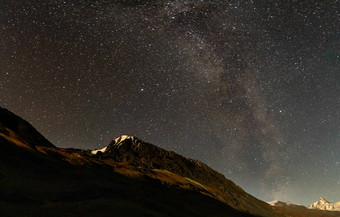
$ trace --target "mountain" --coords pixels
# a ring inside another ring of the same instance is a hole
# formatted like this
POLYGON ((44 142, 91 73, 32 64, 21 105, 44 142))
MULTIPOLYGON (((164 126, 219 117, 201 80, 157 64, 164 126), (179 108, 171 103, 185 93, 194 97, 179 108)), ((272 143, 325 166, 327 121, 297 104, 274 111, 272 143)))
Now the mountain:
POLYGON ((337 212, 323 211, 304 208, 308 211, 298 212, 278 206, 272 206, 250 195, 234 183, 202 162, 186 158, 178 154, 163 149, 132 136, 122 136, 112 141, 108 146, 98 150, 84 150, 68 148, 58 148, 51 143, 26 121, 6 109, 0 108, 0 217, 29 216, 95 216, 99 217, 110 216, 198 216, 267 217, 304 216, 300 213, 307 213, 311 217, 332 217, 339 216, 337 212))
POLYGON ((163 149, 149 143, 144 142, 138 138, 124 135, 114 140, 106 147, 100 150, 91 151, 100 155, 104 159, 112 159, 116 162, 124 162, 135 167, 160 170, 161 171, 166 171, 180 176, 191 182, 196 183, 202 188, 203 192, 210 195, 216 199, 238 210, 240 210, 258 215, 269 216, 273 216, 271 207, 265 203, 248 194, 242 189, 231 181, 227 179, 221 174, 215 171, 202 162, 196 160, 188 159, 178 154, 163 149))
POLYGON ((25 216, 151 216, 214 216, 253 217, 258 216, 273 217, 280 217, 272 207, 248 194, 235 184, 201 162, 185 158, 173 152, 170 152, 145 142, 135 137, 122 136, 112 141, 106 148, 99 151, 88 151, 77 149, 58 148, 53 145, 26 121, 5 109, 0 108, 0 217, 25 216))
POLYGON ((327 210, 332 211, 340 211, 340 201, 336 203, 332 203, 321 197, 319 197, 321 198, 317 201, 311 204, 309 207, 311 209, 327 210))
MULTIPOLYGON (((332 211, 315 209, 308 208, 304 206, 290 203, 291 202, 285 202, 274 200, 276 201, 269 202, 267 203, 276 208, 276 212, 280 213, 287 217, 336 217, 340 217, 340 212, 333 210, 332 211)), ((322 199, 325 201, 327 200, 322 199)))
POLYGON ((275 201, 268 202, 269 205, 277 207, 290 207, 299 206, 303 206, 301 205, 293 204, 287 201, 288 202, 277 201, 279 200, 273 200, 275 201))

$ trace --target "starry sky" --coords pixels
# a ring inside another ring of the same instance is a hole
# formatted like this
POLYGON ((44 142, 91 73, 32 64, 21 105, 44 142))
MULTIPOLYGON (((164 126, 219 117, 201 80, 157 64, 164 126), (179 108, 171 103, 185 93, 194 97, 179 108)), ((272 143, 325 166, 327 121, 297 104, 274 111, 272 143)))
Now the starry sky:
POLYGON ((133 135, 166 149, 175 151, 184 156, 200 160, 222 173, 253 195, 265 201, 278 200, 308 205, 322 196, 333 202, 340 200, 340 20, 339 1, 300 1, 212 0, 208 1, 102 0, 79 0, 20 1, 2 0, 1 9, 0 106, 7 108, 30 122, 56 146, 89 149, 104 147, 114 138, 124 134, 133 135))

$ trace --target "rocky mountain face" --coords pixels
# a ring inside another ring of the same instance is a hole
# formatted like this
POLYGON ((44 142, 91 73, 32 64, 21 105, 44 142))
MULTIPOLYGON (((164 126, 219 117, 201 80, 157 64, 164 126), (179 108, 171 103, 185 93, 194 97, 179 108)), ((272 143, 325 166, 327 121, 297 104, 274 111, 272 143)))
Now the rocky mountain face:
POLYGON ((340 211, 340 201, 336 203, 332 203, 321 197, 319 200, 313 203, 308 207, 311 209, 326 210, 333 211, 340 211))

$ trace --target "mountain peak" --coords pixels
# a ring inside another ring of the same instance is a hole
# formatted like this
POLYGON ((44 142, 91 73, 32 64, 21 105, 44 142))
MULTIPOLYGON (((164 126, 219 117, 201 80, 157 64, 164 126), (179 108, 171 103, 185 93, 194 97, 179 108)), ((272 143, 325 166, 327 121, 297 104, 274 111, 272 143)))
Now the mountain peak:
POLYGON ((298 206, 302 206, 298 204, 293 204, 290 202, 289 201, 285 202, 280 201, 276 200, 273 201, 269 202, 267 202, 267 203, 272 206, 279 207, 283 207, 292 206, 290 207, 295 206, 295 207, 298 206))
POLYGON ((330 202, 328 201, 322 197, 320 197, 318 201, 328 203, 330 202))
POLYGON ((115 139, 114 138, 115 143, 118 143, 128 139, 132 140, 136 138, 133 136, 125 135, 123 135, 119 137, 115 139))
POLYGON ((267 216, 274 216, 271 213, 271 207, 265 203, 249 195, 242 189, 230 180, 226 179, 223 175, 212 169, 202 162, 184 157, 172 151, 168 151, 164 149, 142 140, 136 137, 127 135, 123 135, 113 140, 106 148, 90 152, 93 154, 97 154, 99 158, 129 166, 141 169, 144 171, 152 171, 152 173, 159 171, 166 171, 166 174, 174 174, 192 182, 198 183, 207 193, 211 188, 216 193, 216 198, 236 209, 241 210, 250 210, 258 215, 267 216), (260 211, 253 207, 261 207, 260 211))
POLYGON ((272 206, 277 206, 275 205, 281 201, 275 200, 274 201, 268 202, 267 203, 272 206))
POLYGON ((138 146, 142 141, 136 137, 135 136, 123 135, 115 139, 111 142, 109 146, 113 146, 112 145, 116 146, 120 146, 128 144, 138 146))
POLYGON ((142 141, 137 138, 137 137, 127 135, 123 135, 119 137, 118 137, 111 142, 108 146, 101 149, 96 149, 91 151, 92 154, 97 154, 99 152, 104 153, 110 146, 114 146, 117 147, 121 146, 125 144, 135 144, 139 142, 137 141, 142 141))
POLYGON ((340 211, 340 206, 339 208, 338 203, 336 203, 334 204, 326 200, 325 198, 321 197, 320 196, 319 200, 311 204, 309 207, 311 209, 327 210, 332 211, 340 211))

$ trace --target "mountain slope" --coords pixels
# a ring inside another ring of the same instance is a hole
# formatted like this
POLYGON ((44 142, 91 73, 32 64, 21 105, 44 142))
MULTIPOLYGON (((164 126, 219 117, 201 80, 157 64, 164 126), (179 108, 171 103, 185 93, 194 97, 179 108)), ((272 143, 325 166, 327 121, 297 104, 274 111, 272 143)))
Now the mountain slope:
POLYGON ((186 158, 173 152, 168 151, 148 143, 144 142, 138 138, 124 135, 114 140, 105 148, 98 153, 95 151, 91 151, 106 159, 112 159, 117 162, 123 162, 136 167, 141 167, 151 169, 159 169, 168 171, 195 181, 203 185, 205 189, 217 199, 224 203, 225 203, 238 210, 252 213, 256 215, 269 216, 273 216, 272 208, 267 203, 263 202, 248 194, 242 189, 231 181, 227 179, 221 174, 215 171, 202 162, 186 158))
POLYGON ((51 143, 43 136, 31 125, 28 122, 16 115, 6 109, 0 107, 0 130, 1 136, 9 136, 13 137, 14 134, 18 135, 17 139, 18 138, 24 141, 33 148, 35 147, 33 146, 50 147, 56 147, 51 143), (10 135, 11 131, 13 133, 10 135))

